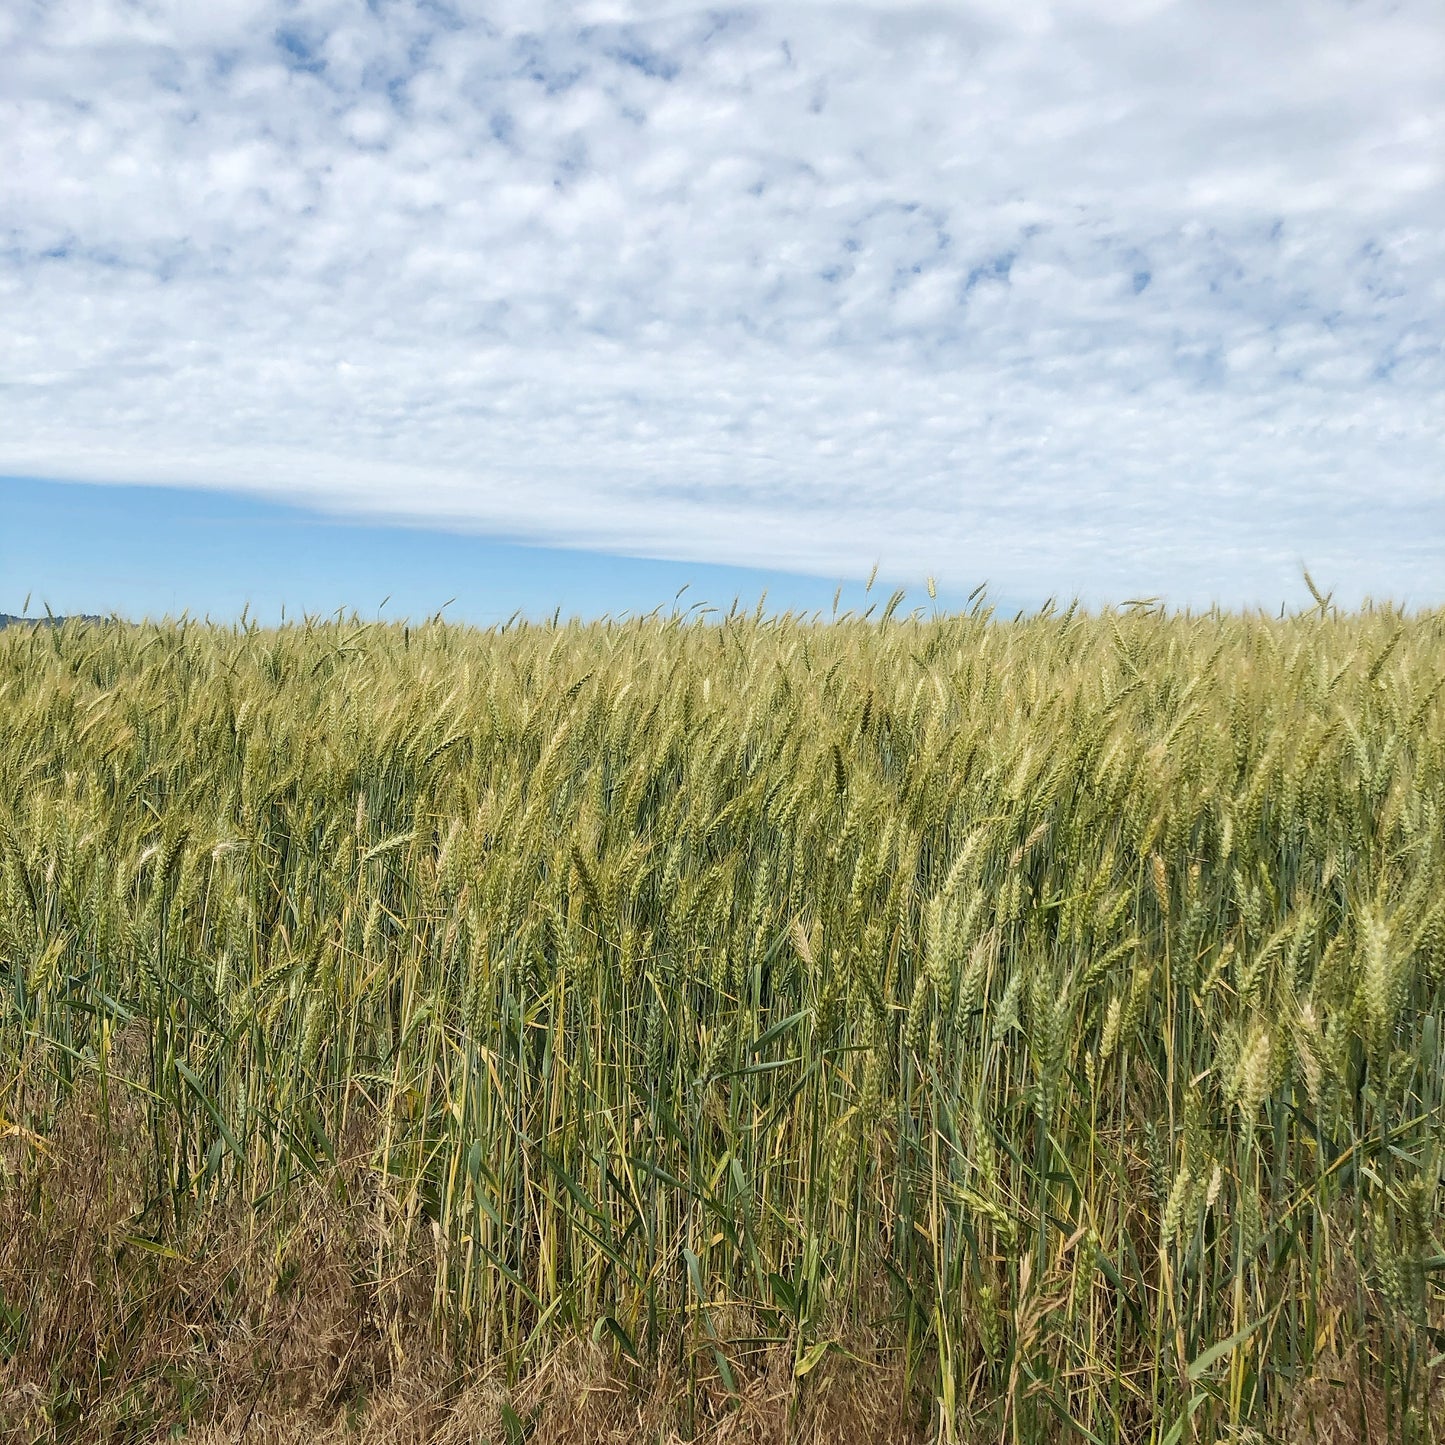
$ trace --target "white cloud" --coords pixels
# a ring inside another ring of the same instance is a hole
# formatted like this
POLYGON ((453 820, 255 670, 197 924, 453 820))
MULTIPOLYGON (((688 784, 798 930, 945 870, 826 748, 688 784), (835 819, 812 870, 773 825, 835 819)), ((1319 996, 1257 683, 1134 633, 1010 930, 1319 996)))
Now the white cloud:
POLYGON ((0 12, 0 471, 262 489, 343 509, 422 517, 622 551, 845 572, 935 573, 1035 593, 1163 591, 1180 600, 1277 598, 1296 588, 1300 558, 1346 593, 1445 598, 1445 33, 1434 4, 1331 0, 786 4, 710 9, 681 3, 328 4, 19 0, 0 12))

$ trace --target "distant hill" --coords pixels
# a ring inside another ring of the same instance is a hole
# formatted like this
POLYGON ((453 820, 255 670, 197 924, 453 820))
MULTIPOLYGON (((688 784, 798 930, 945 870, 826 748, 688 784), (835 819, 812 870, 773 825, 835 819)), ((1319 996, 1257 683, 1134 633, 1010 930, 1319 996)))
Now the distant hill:
POLYGON ((54 626, 69 621, 100 622, 106 619, 96 615, 51 616, 31 617, 0 613, 0 629, 10 625, 54 626))

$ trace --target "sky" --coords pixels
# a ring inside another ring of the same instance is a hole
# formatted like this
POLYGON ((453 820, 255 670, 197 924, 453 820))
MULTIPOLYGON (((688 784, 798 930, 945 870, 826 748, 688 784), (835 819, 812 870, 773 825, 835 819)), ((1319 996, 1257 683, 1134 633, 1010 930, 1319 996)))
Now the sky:
POLYGON ((664 0, 373 0, 372 4, 250 0, 0 0, 0 528, 0 610, 17 610, 17 589, 129 575, 88 610, 225 609, 234 596, 368 609, 388 592, 446 588, 449 569, 496 575, 466 608, 506 615, 524 572, 542 604, 633 607, 681 574, 825 594, 870 572, 917 589, 931 573, 952 597, 985 580, 1007 598, 1160 596, 1181 606, 1306 601, 1303 566, 1341 599, 1445 603, 1445 22, 1437 0, 842 0, 723 6, 664 0), (34 534, 189 538, 200 555, 65 574, 15 530, 23 514, 34 534), (255 544, 262 514, 270 531, 311 573, 289 572, 255 544), (196 543, 193 509, 252 519, 196 543))
MULTIPOLYGON (((849 581, 706 563, 617 557, 596 551, 551 548, 450 528, 362 519, 228 491, 51 482, 33 478, 0 478, 0 612, 41 618, 48 607, 54 615, 208 618, 224 623, 243 617, 268 625, 336 615, 417 621, 434 616, 488 628, 520 616, 534 621, 681 612, 708 618, 739 608, 823 616, 882 611, 892 594, 881 582, 849 581)), ((900 611, 947 609, 958 597, 929 599, 925 588, 900 603, 900 611)), ((984 601, 1011 616, 1024 604, 986 588, 984 601)))

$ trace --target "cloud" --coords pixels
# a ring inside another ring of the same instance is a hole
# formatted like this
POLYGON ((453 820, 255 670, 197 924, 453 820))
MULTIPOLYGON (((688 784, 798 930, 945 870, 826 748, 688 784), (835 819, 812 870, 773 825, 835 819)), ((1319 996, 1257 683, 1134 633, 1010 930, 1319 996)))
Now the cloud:
POLYGON ((164 3, 158 0, 29 0, 0 15, 0 471, 254 489, 348 511, 413 517, 614 551, 856 574, 881 558, 886 574, 994 580, 1020 594, 1161 592, 1182 601, 1276 599, 1297 589, 1300 559, 1344 594, 1445 598, 1445 35, 1432 4, 1130 0, 776 4, 718 9, 678 3, 164 3))

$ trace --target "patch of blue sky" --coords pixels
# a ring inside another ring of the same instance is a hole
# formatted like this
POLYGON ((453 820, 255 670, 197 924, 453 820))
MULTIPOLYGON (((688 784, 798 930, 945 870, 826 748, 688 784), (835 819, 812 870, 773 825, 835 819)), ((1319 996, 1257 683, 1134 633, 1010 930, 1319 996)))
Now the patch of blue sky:
POLYGON ((981 283, 990 282, 1008 283, 1018 253, 1014 251, 1006 251, 990 257, 969 269, 964 286, 965 292, 971 291, 981 283))
POLYGON ((512 41, 511 50, 517 73, 539 86, 547 96, 556 96, 569 91, 587 75, 587 66, 568 54, 572 47, 559 47, 537 35, 528 33, 517 37, 512 41))
MULTIPOLYGON (((338 614, 419 620, 441 611, 452 621, 492 626, 519 612, 529 619, 618 616, 707 606, 725 614, 732 606, 832 616, 833 605, 861 612, 881 599, 856 578, 837 581, 774 569, 725 566, 543 546, 465 531, 362 520, 231 492, 0 477, 0 612, 38 614, 118 616, 131 620, 188 616, 228 621, 244 613, 264 624, 338 614)), ((922 585, 908 605, 930 605, 922 585)), ((960 601, 959 588, 948 588, 942 601, 960 601)))
POLYGON ((297 26, 288 25, 277 28, 274 34, 274 43, 288 69, 319 75, 326 69, 326 61, 314 38, 297 26))
POLYGON ((626 35, 619 40, 602 47, 601 53, 618 64, 634 69, 649 78, 669 82, 676 80, 682 70, 682 64, 677 58, 661 53, 634 35, 626 35))

